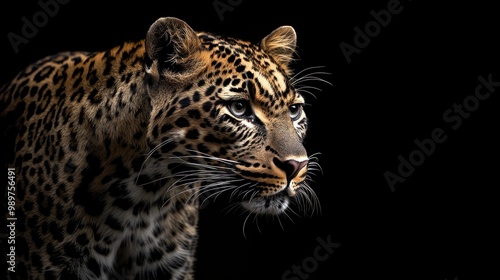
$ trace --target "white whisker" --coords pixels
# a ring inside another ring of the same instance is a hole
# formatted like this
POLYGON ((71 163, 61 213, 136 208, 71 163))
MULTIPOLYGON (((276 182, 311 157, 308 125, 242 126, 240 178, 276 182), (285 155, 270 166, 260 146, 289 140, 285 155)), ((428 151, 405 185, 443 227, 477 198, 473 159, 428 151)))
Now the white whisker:
POLYGON ((312 67, 308 67, 304 69, 303 69, 295 74, 289 79, 293 81, 297 80, 297 77, 301 77, 299 76, 301 75, 305 72, 313 69, 323 68, 326 66, 310 66, 312 67))
POLYGON ((173 141, 170 139, 166 139, 168 140, 163 141, 152 149, 146 156, 141 166, 137 175, 136 181, 136 185, 138 181, 145 164, 154 153, 159 149, 165 145, 173 141))
POLYGON ((180 156, 183 158, 197 158, 215 161, 221 162, 229 164, 236 164, 239 162, 237 161, 231 160, 213 156, 202 152, 190 149, 187 150, 187 151, 192 153, 196 153, 198 155, 190 155, 180 156))
MULTIPOLYGON (((321 206, 317 195, 309 185, 318 173, 322 175, 323 171, 318 161, 319 153, 310 154, 306 172, 304 179, 296 189, 296 196, 289 198, 283 193, 268 197, 262 195, 263 187, 260 182, 246 179, 237 174, 235 168, 240 162, 215 156, 194 150, 188 149, 186 154, 170 156, 169 164, 174 163, 178 165, 169 170, 162 167, 155 154, 160 149, 173 141, 166 140, 156 146, 146 155, 137 175, 136 182, 139 186, 156 183, 168 184, 165 188, 162 207, 173 201, 179 200, 188 203, 193 203, 202 209, 210 201, 215 201, 222 198, 227 199, 229 203, 222 209, 227 214, 238 209, 242 210, 243 221, 242 228, 243 236, 247 239, 247 230, 252 222, 261 233, 259 221, 262 217, 269 218, 278 223, 281 229, 285 230, 287 220, 293 221, 294 216, 304 215, 311 216, 317 213, 321 213, 321 206), (149 181, 144 183, 144 178, 149 181)), ((292 83, 298 92, 320 91, 319 86, 304 84, 310 82, 323 82, 331 85, 331 83, 319 77, 328 73, 316 70, 320 67, 311 67, 296 74, 292 79, 292 83)))
POLYGON ((295 216, 300 217, 300 215, 294 211, 290 206, 289 209, 288 207, 286 211, 289 212, 290 212, 295 215, 295 216))
POLYGON ((243 230, 242 228, 244 238, 247 239, 245 231, 246 224, 250 216, 252 216, 253 213, 252 213, 248 211, 249 213, 245 219, 243 225, 243 230))
POLYGON ((297 92, 302 93, 306 93, 310 95, 314 98, 317 99, 313 92, 314 91, 322 91, 321 87, 314 86, 306 83, 316 82, 323 83, 333 86, 331 82, 319 76, 324 75, 330 75, 331 73, 323 71, 315 71, 320 68, 324 68, 324 66, 313 66, 304 69, 294 75, 290 80, 291 85, 295 88, 297 92))

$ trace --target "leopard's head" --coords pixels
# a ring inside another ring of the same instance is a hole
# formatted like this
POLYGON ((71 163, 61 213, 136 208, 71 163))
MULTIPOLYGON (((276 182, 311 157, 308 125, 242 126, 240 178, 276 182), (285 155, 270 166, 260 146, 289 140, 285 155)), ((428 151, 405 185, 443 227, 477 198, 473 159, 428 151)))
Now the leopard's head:
POLYGON ((206 33, 197 33, 183 21, 175 18, 160 18, 149 29, 146 39, 146 57, 145 62, 146 82, 152 106, 151 121, 148 130, 148 140, 152 149, 151 158, 160 173, 166 168, 170 171, 162 178, 173 178, 173 187, 189 188, 194 182, 202 185, 196 196, 216 196, 225 194, 251 212, 259 214, 282 214, 289 206, 291 201, 305 204, 313 209, 317 207, 317 198, 308 183, 311 171, 319 169, 316 158, 309 156, 303 144, 307 127, 307 118, 303 109, 305 101, 302 95, 295 89, 290 64, 294 58, 296 43, 296 33, 291 26, 282 26, 273 31, 257 44, 231 38, 226 38, 206 33))

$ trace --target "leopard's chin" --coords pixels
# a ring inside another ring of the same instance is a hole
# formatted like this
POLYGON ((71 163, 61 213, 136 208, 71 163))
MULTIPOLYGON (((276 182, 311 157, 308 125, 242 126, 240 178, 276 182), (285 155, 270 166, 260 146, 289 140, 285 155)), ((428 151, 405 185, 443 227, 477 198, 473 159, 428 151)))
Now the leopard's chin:
POLYGON ((276 195, 261 197, 255 197, 249 201, 245 201, 241 202, 242 207, 245 209, 256 214, 263 215, 278 215, 286 211, 289 206, 290 202, 290 198, 286 196, 281 194, 276 195))

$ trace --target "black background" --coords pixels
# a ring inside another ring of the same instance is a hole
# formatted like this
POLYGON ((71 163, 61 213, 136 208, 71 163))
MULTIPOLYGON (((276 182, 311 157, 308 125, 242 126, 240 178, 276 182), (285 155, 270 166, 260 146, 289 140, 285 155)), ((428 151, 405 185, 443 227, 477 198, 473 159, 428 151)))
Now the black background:
POLYGON ((42 8, 34 1, 18 1, 8 7, 4 3, 0 13, 1 79, 2 84, 34 60, 59 51, 74 50, 96 51, 108 49, 124 41, 142 39, 150 25, 159 17, 170 16, 181 18, 196 30, 213 32, 257 42, 279 25, 293 25, 298 35, 298 60, 294 66, 298 70, 321 65, 330 75, 321 76, 334 85, 314 84, 324 90, 306 98, 311 105, 305 108, 311 123, 306 145, 311 154, 319 151, 323 174, 316 177, 312 186, 320 199, 322 211, 310 218, 291 215, 293 219, 258 219, 258 225, 250 220, 243 231, 244 216, 223 212, 223 202, 212 203, 201 211, 200 234, 196 279, 295 279, 370 279, 493 279, 498 276, 499 203, 494 191, 500 186, 498 178, 499 86, 455 131, 443 118, 443 113, 474 94, 480 76, 500 82, 499 10, 489 3, 438 3, 431 1, 401 1, 402 12, 392 15, 390 22, 348 63, 339 46, 343 42, 354 45, 354 27, 364 28, 373 18, 369 11, 385 9, 390 1, 231 1, 221 0, 217 2, 235 4, 231 11, 224 11, 222 21, 211 1, 121 1, 105 5, 103 1, 73 0, 61 6, 59 12, 15 53, 7 37, 10 31, 21 35, 22 17, 30 18, 42 8), (397 183, 393 193, 383 176, 386 171, 397 173, 399 154, 406 158, 416 147, 413 140, 429 138, 434 128, 443 128, 447 137, 403 183, 397 183), (319 238, 341 244, 325 261, 312 261, 319 238), (305 275, 283 274, 295 265, 310 271, 305 275))

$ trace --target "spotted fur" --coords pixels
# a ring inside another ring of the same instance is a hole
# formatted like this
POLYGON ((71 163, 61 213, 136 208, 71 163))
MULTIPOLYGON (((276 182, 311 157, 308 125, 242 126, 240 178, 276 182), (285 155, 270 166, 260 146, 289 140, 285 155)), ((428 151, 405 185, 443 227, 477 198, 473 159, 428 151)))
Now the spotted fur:
POLYGON ((17 170, 17 273, 9 273, 12 278, 29 279, 193 279, 194 254, 196 247, 199 197, 224 194, 251 213, 279 215, 288 209, 290 202, 314 202, 315 196, 307 184, 308 174, 318 166, 307 153, 302 143, 306 133, 307 120, 303 109, 304 99, 296 89, 290 66, 295 51, 296 35, 292 27, 284 26, 273 31, 258 44, 196 31, 177 18, 160 18, 150 28, 144 41, 126 43, 103 52, 67 52, 44 58, 29 66, 0 90, 0 117, 14 127, 15 142, 9 166, 17 170))

